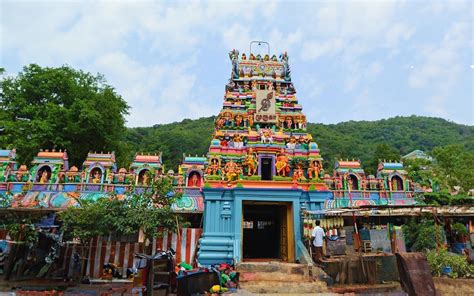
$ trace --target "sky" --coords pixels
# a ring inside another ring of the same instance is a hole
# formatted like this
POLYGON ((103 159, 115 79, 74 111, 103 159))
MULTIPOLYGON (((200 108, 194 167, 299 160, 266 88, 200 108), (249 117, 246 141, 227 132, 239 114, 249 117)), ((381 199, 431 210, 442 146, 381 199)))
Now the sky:
POLYGON ((102 73, 106 79, 132 107, 126 121, 128 127, 145 126, 197 118, 218 114, 222 106, 225 85, 230 77, 231 67, 228 52, 234 48, 248 55, 250 42, 254 40, 269 41, 271 54, 288 53, 292 77, 298 98, 309 121, 328 124, 352 120, 375 120, 397 116, 418 115, 440 117, 459 123, 474 125, 473 2, 469 1, 315 1, 252 2, 236 1, 192 2, 186 1, 161 2, 139 1, 1 1, 0 3, 0 66, 5 68, 8 75, 15 75, 27 64, 36 63, 42 66, 60 66, 65 64, 93 73, 102 73))

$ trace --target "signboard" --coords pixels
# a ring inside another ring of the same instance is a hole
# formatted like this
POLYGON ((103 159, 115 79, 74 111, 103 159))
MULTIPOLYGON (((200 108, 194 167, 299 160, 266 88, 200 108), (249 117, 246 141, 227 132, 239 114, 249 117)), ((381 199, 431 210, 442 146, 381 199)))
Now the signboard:
POLYGON ((277 122, 275 92, 272 90, 256 90, 256 107, 255 122, 277 122))

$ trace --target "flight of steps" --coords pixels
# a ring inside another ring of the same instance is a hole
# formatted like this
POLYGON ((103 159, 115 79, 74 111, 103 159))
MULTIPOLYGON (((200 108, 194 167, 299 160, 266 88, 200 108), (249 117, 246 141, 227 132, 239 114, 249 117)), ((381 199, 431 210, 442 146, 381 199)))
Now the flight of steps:
POLYGON ((236 265, 236 271, 240 272, 240 285, 241 291, 235 295, 256 295, 263 294, 267 296, 272 295, 309 295, 322 294, 329 295, 326 282, 320 280, 320 276, 325 274, 323 271, 316 267, 300 264, 273 262, 243 262, 236 265))

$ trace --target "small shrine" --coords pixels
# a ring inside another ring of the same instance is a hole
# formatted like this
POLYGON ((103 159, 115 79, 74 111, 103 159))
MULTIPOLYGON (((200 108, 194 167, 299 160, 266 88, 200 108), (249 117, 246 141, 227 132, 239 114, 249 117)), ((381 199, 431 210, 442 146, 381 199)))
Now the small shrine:
POLYGON ((377 178, 383 180, 384 187, 391 191, 402 191, 406 190, 406 191, 410 189, 409 182, 407 178, 407 173, 404 168, 403 164, 399 162, 387 161, 381 161, 378 166, 377 173, 377 178))
POLYGON ((15 161, 16 156, 16 152, 15 148, 10 150, 0 150, 0 182, 6 182, 11 171, 14 171, 18 169, 16 159, 15 161))
POLYGON ((130 171, 135 177, 135 184, 138 185, 145 186, 150 185, 151 181, 155 176, 159 176, 163 175, 162 155, 161 152, 158 154, 150 155, 140 154, 136 154, 133 162, 130 167, 130 171))
POLYGON ((30 181, 34 183, 46 184, 51 183, 55 183, 59 180, 59 176, 63 174, 69 170, 68 157, 66 151, 45 150, 39 152, 32 162, 31 161, 32 167, 29 169, 31 177, 30 181))
POLYGON ((183 154, 183 161, 179 168, 179 172, 178 175, 183 176, 185 181, 186 187, 198 187, 198 188, 202 186, 203 182, 205 167, 207 163, 207 158, 204 156, 194 156, 183 154))
POLYGON ((360 190, 365 189, 365 173, 361 166, 360 160, 339 160, 335 162, 334 174, 335 189, 352 190, 360 190))
POLYGON ((115 153, 113 152, 105 153, 89 152, 83 164, 84 178, 85 178, 84 182, 87 183, 97 184, 102 183, 115 173, 117 168, 116 166, 115 153))

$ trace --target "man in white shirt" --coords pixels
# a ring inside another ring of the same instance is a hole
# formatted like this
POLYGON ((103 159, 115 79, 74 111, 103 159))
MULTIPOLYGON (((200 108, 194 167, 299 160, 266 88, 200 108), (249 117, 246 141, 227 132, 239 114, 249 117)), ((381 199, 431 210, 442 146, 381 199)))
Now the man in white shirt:
POLYGON ((323 259, 323 239, 325 238, 325 234, 324 230, 320 227, 320 221, 318 220, 316 221, 316 225, 314 228, 312 232, 312 240, 314 248, 314 253, 315 261, 320 264, 322 257, 323 259))

